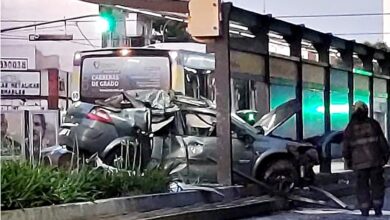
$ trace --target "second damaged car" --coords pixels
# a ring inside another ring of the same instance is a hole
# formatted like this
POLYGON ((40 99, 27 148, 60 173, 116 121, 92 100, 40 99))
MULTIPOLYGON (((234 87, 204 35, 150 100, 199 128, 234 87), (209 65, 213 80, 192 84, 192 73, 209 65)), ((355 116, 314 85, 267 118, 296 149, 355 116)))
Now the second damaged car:
MULTIPOLYGON (((108 111, 107 115, 113 115, 109 112, 113 108, 117 111, 121 109, 146 109, 150 114, 150 118, 144 116, 144 122, 139 117, 136 121, 133 114, 128 114, 128 120, 144 125, 137 127, 143 129, 136 134, 143 133, 142 138, 131 138, 131 147, 135 148, 139 147, 134 145, 141 145, 145 148, 141 151, 151 153, 146 157, 129 157, 144 160, 142 164, 148 163, 142 168, 161 167, 171 169, 170 174, 173 178, 189 183, 195 183, 200 184, 217 182, 217 166, 211 158, 218 158, 216 109, 214 104, 208 99, 197 99, 159 90, 131 90, 99 103, 101 111, 108 111)), ((296 184, 306 180, 310 181, 313 176, 312 167, 318 163, 318 155, 313 145, 271 136, 273 131, 300 110, 300 103, 296 100, 292 100, 275 109, 261 118, 257 123, 250 125, 235 113, 231 113, 232 133, 232 161, 234 169, 265 182, 279 190, 289 190, 296 184)), ((246 183, 246 179, 233 175, 233 183, 246 183)), ((110 145, 111 150, 123 146, 118 143, 117 147, 110 145)), ((105 149, 100 149, 96 152, 105 152, 105 149)), ((128 136, 134 136, 134 131, 131 135, 130 130, 128 136)))

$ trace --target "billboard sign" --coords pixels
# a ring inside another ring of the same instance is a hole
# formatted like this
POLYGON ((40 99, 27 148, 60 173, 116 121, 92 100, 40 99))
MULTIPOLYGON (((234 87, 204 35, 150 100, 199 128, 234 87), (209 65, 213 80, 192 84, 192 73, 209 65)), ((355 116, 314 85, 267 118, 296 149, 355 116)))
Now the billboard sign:
POLYGON ((83 59, 81 75, 81 96, 85 98, 106 98, 125 90, 134 89, 150 89, 154 88, 159 89, 168 89, 170 85, 170 65, 168 57, 97 57, 83 59))
POLYGON ((24 111, 2 111, 0 120, 1 124, 1 155, 2 159, 8 159, 23 158, 25 154, 25 121, 26 123, 24 111))
POLYGON ((11 71, 3 71, 1 75, 1 95, 4 96, 39 96, 40 94, 41 83, 40 76, 40 72, 37 71, 33 72, 11 71))

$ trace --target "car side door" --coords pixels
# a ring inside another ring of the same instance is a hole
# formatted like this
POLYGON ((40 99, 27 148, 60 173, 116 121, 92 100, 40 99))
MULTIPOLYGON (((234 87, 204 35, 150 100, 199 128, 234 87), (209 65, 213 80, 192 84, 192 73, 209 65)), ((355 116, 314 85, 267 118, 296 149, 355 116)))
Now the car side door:
MULTIPOLYGON (((255 155, 253 145, 253 141, 254 139, 241 128, 232 123, 232 149, 233 167, 246 174, 250 176, 252 169, 254 163, 255 155)), ((235 175, 234 176, 235 180, 240 181, 238 182, 246 181, 242 179, 235 175)))
MULTIPOLYGON (((218 155, 218 151, 216 127, 216 119, 215 115, 193 112, 184 112, 183 116, 185 123, 186 136, 183 139, 188 151, 189 165, 195 170, 201 170, 208 174, 204 174, 209 179, 216 181, 217 171, 217 164, 208 158, 211 158, 217 161, 218 155)), ((234 168, 249 175, 251 173, 251 169, 253 165, 253 160, 254 156, 252 143, 246 142, 246 137, 239 127, 232 125, 232 164, 234 168)), ((235 175, 234 174, 234 180, 240 180, 235 175)), ((203 174, 198 175, 204 176, 203 174)))

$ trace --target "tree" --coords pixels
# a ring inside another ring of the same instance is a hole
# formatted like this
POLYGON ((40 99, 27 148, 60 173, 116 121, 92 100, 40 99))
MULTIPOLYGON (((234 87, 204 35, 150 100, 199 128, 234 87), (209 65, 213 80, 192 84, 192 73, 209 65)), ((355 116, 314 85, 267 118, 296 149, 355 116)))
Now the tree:
POLYGON ((183 42, 190 41, 191 37, 190 36, 186 31, 187 24, 183 22, 181 22, 170 20, 157 20, 153 21, 153 28, 155 32, 160 34, 160 36, 155 36, 152 38, 165 42, 170 42, 174 41, 175 42, 179 41, 183 42))
POLYGON ((369 42, 365 42, 364 44, 368 46, 373 47, 377 49, 383 50, 389 52, 390 52, 390 47, 384 42, 377 42, 373 44, 369 42))

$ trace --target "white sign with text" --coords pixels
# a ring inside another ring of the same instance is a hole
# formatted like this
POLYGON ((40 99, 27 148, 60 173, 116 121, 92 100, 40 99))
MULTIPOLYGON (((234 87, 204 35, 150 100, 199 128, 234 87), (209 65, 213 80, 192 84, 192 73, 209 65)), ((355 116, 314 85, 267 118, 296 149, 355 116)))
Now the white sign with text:
POLYGON ((1 96, 25 96, 23 95, 31 96, 36 96, 40 95, 40 89, 41 85, 40 80, 40 72, 13 72, 3 71, 1 75, 1 96))
POLYGON ((1 70, 27 70, 28 68, 28 59, 26 58, 1 58, 1 70))

